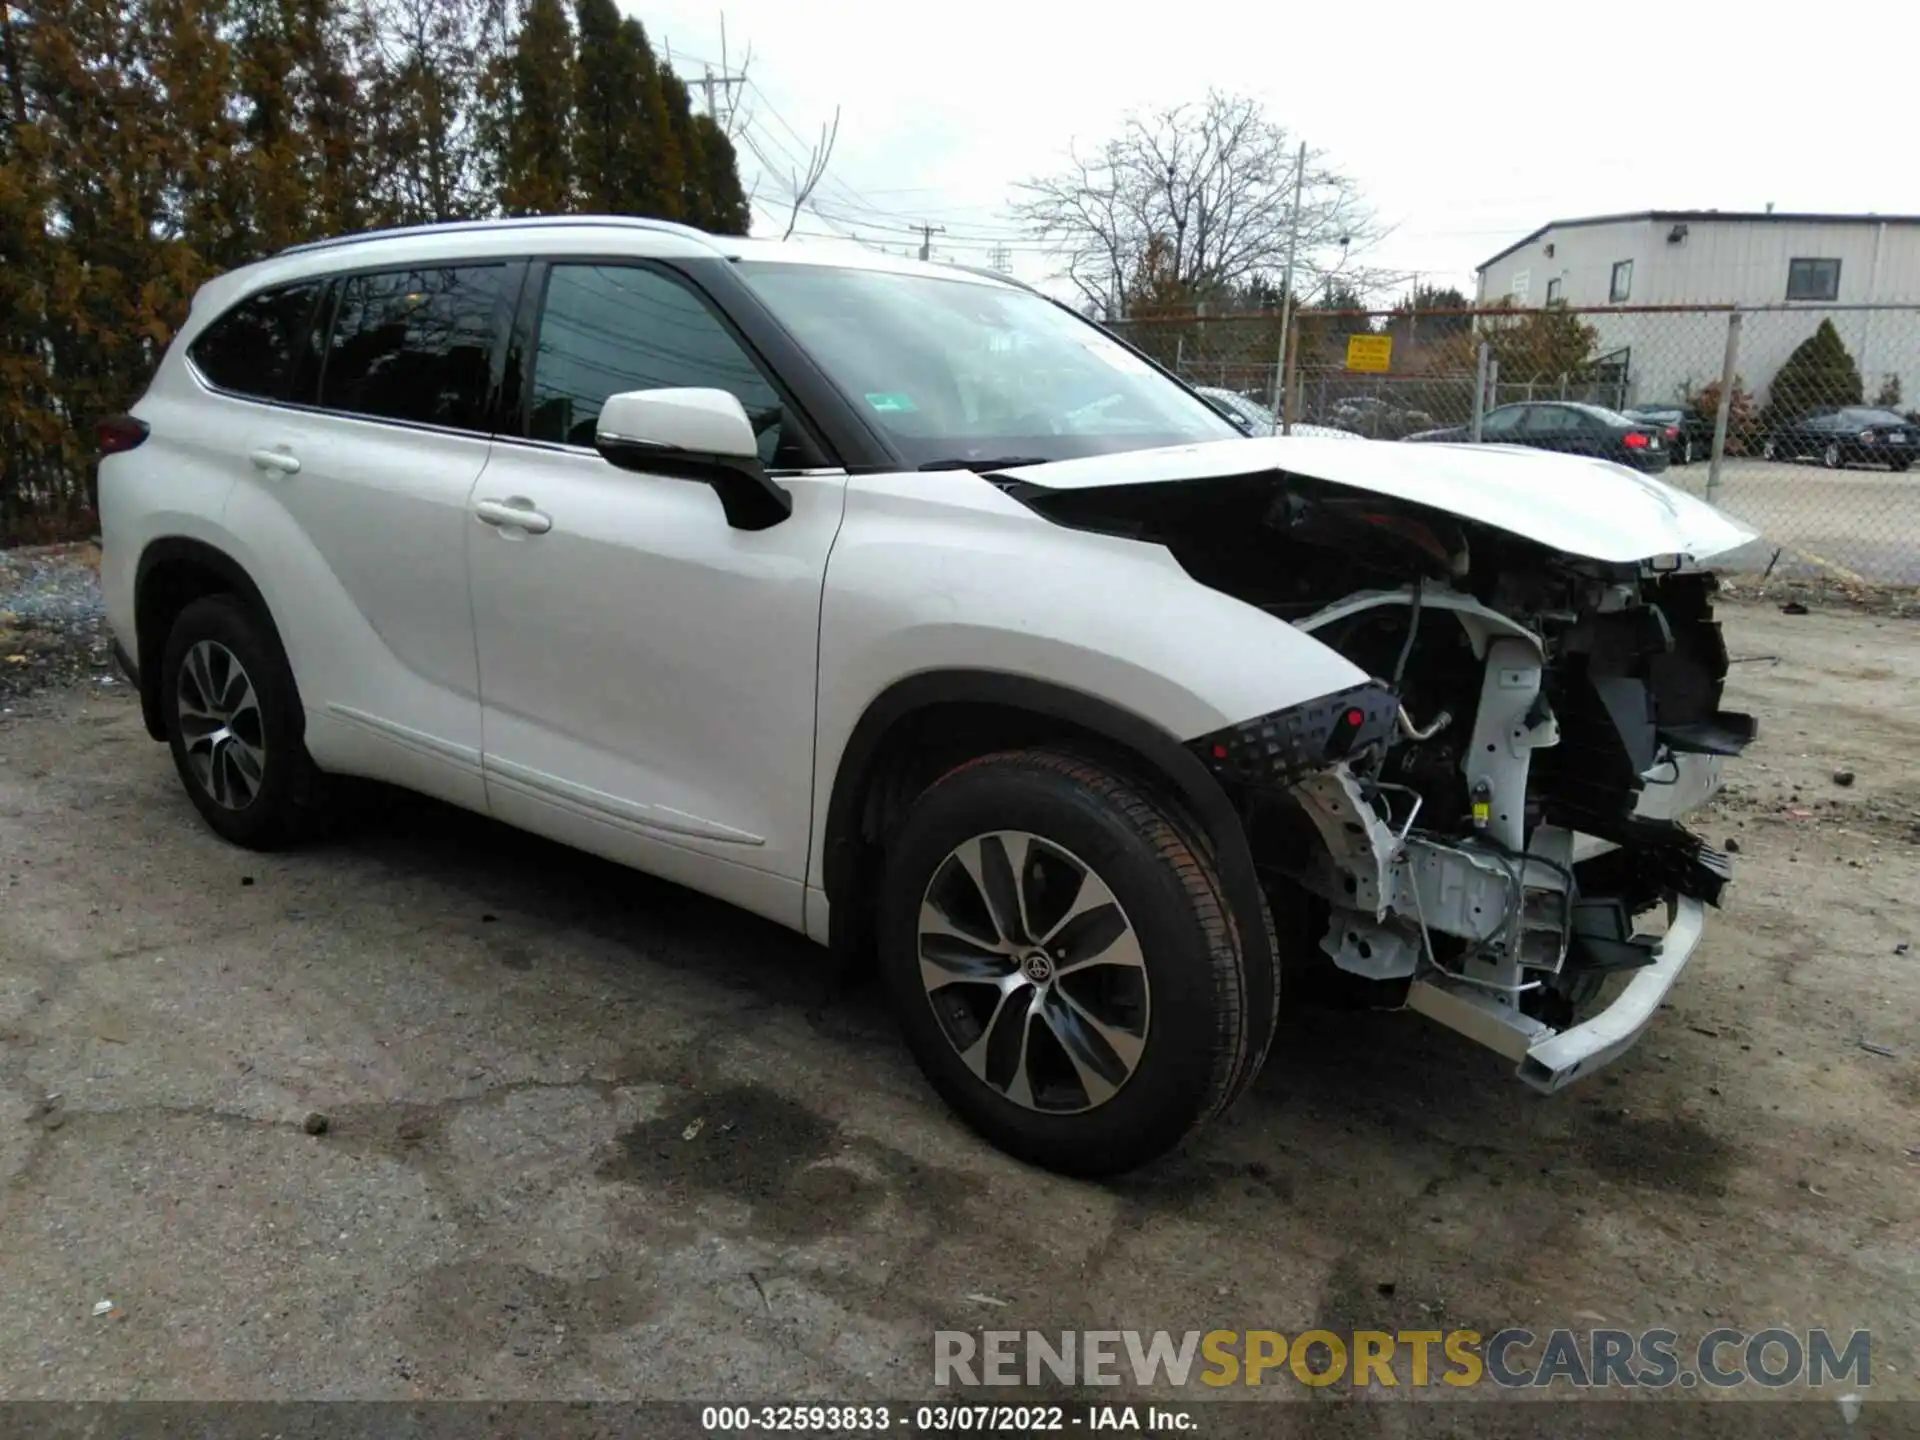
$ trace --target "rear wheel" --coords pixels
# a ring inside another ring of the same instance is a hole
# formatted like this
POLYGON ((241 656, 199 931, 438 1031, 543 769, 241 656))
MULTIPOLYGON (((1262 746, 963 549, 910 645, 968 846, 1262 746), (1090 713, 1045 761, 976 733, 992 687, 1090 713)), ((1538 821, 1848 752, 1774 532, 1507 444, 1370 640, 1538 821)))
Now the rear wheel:
POLYGON ((1222 1110, 1251 1078, 1271 1036, 1274 1016, 1271 937, 1264 914, 1234 923, 1216 875, 1175 814, 1102 764, 1043 750, 988 755, 953 770, 918 797, 889 846, 880 905, 880 964, 908 1045, 931 1084, 970 1125, 997 1146, 1030 1163, 1078 1176, 1121 1173, 1161 1156, 1222 1110))
POLYGON ((1764 441, 1762 449, 1762 458, 1769 461, 1774 461, 1781 458, 1780 448, 1777 441, 1771 437, 1764 441))
POLYGON ((273 628, 237 597, 222 595, 194 600, 177 617, 164 650, 161 689, 171 752, 188 795, 211 828, 230 842, 254 849, 274 849, 311 835, 325 815, 323 780, 304 748, 302 715, 290 668, 273 628))
POLYGON ((1696 462, 1695 439, 1691 436, 1687 436, 1682 439, 1680 464, 1685 465, 1690 465, 1696 462))

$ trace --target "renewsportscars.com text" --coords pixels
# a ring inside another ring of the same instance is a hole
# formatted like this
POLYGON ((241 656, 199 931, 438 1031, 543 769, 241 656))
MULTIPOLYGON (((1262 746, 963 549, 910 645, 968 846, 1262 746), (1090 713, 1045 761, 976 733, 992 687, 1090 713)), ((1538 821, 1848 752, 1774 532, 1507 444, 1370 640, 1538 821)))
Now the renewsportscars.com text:
POLYGON ((1775 1327, 1753 1332, 1720 1327, 1690 1340, 1670 1329, 1555 1329, 1541 1334, 1515 1327, 1485 1335, 1472 1329, 1335 1332, 1318 1328, 1291 1335, 1276 1331, 937 1331, 933 1340, 935 1386, 1016 1385, 1255 1386, 1274 1384, 1377 1386, 1542 1388, 1561 1383, 1577 1388, 1631 1389, 1845 1384, 1861 1388, 1871 1384, 1871 1335, 1857 1330, 1838 1338, 1823 1329, 1800 1332, 1775 1327))

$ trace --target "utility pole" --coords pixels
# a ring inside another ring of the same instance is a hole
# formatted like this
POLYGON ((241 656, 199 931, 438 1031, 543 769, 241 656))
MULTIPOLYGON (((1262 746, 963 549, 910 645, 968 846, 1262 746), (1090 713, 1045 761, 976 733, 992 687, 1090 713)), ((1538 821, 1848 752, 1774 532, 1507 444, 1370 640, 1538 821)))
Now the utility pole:
POLYGON ((746 84, 746 75, 716 74, 711 65, 705 65, 703 78, 698 83, 704 92, 706 112, 709 119, 718 123, 715 93, 718 88, 731 120, 734 88, 746 84))
POLYGON ((992 268, 1006 274, 1010 270, 1011 254, 1010 249, 1004 244, 997 244, 991 250, 989 256, 989 263, 992 268))
POLYGON ((919 251, 919 260, 926 261, 930 259, 931 237, 936 234, 946 234, 944 227, 923 224, 918 226, 908 227, 919 231, 922 235, 922 241, 919 251))
POLYGON ((1275 369, 1272 412, 1280 421, 1280 433, 1291 433, 1288 399, 1282 392, 1290 346, 1289 332, 1292 321, 1293 301, 1293 283, 1304 182, 1307 147, 1303 139, 1299 147, 1295 176, 1295 192, 1292 202, 1287 255, 1284 271, 1280 337, 1275 369))

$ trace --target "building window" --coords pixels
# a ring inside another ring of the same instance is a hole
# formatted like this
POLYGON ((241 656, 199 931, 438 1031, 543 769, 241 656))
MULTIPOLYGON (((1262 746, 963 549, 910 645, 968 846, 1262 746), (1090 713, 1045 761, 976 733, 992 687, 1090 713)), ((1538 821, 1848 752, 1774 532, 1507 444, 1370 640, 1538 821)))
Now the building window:
POLYGON ((1841 261, 1837 258, 1796 258, 1790 260, 1786 296, 1788 301, 1837 301, 1841 261))
POLYGON ((1612 269, 1609 296, 1610 303, 1624 303, 1630 298, 1633 263, 1630 259, 1614 263, 1612 269))
POLYGON ((1555 277, 1548 280, 1545 295, 1545 303, 1549 308, 1563 303, 1562 286, 1562 278, 1555 277))

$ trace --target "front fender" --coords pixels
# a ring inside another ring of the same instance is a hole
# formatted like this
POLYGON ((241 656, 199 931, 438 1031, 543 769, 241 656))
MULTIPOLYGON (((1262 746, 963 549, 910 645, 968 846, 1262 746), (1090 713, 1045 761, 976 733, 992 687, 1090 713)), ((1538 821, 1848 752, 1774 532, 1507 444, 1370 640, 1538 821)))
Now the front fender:
POLYGON ((829 563, 821 626, 821 741, 841 742, 867 703, 893 682, 924 669, 973 669, 1031 676, 1100 697, 1184 739, 1366 681, 1365 673, 1318 640, 1257 608, 1195 581, 1163 546, 1054 525, 973 474, 957 472, 859 478, 850 485, 846 515, 829 563))
MULTIPOLYGON (((953 472, 857 478, 849 488, 845 519, 831 555, 822 607, 815 796, 816 830, 824 829, 829 793, 856 725, 878 697, 904 679, 930 672, 984 672, 1032 680, 1094 698, 1179 742, 1368 681, 1365 673, 1321 642, 1267 613, 1192 580, 1163 546, 1055 526, 974 474, 953 472)), ((812 883, 818 885, 821 844, 815 844, 812 883)))

